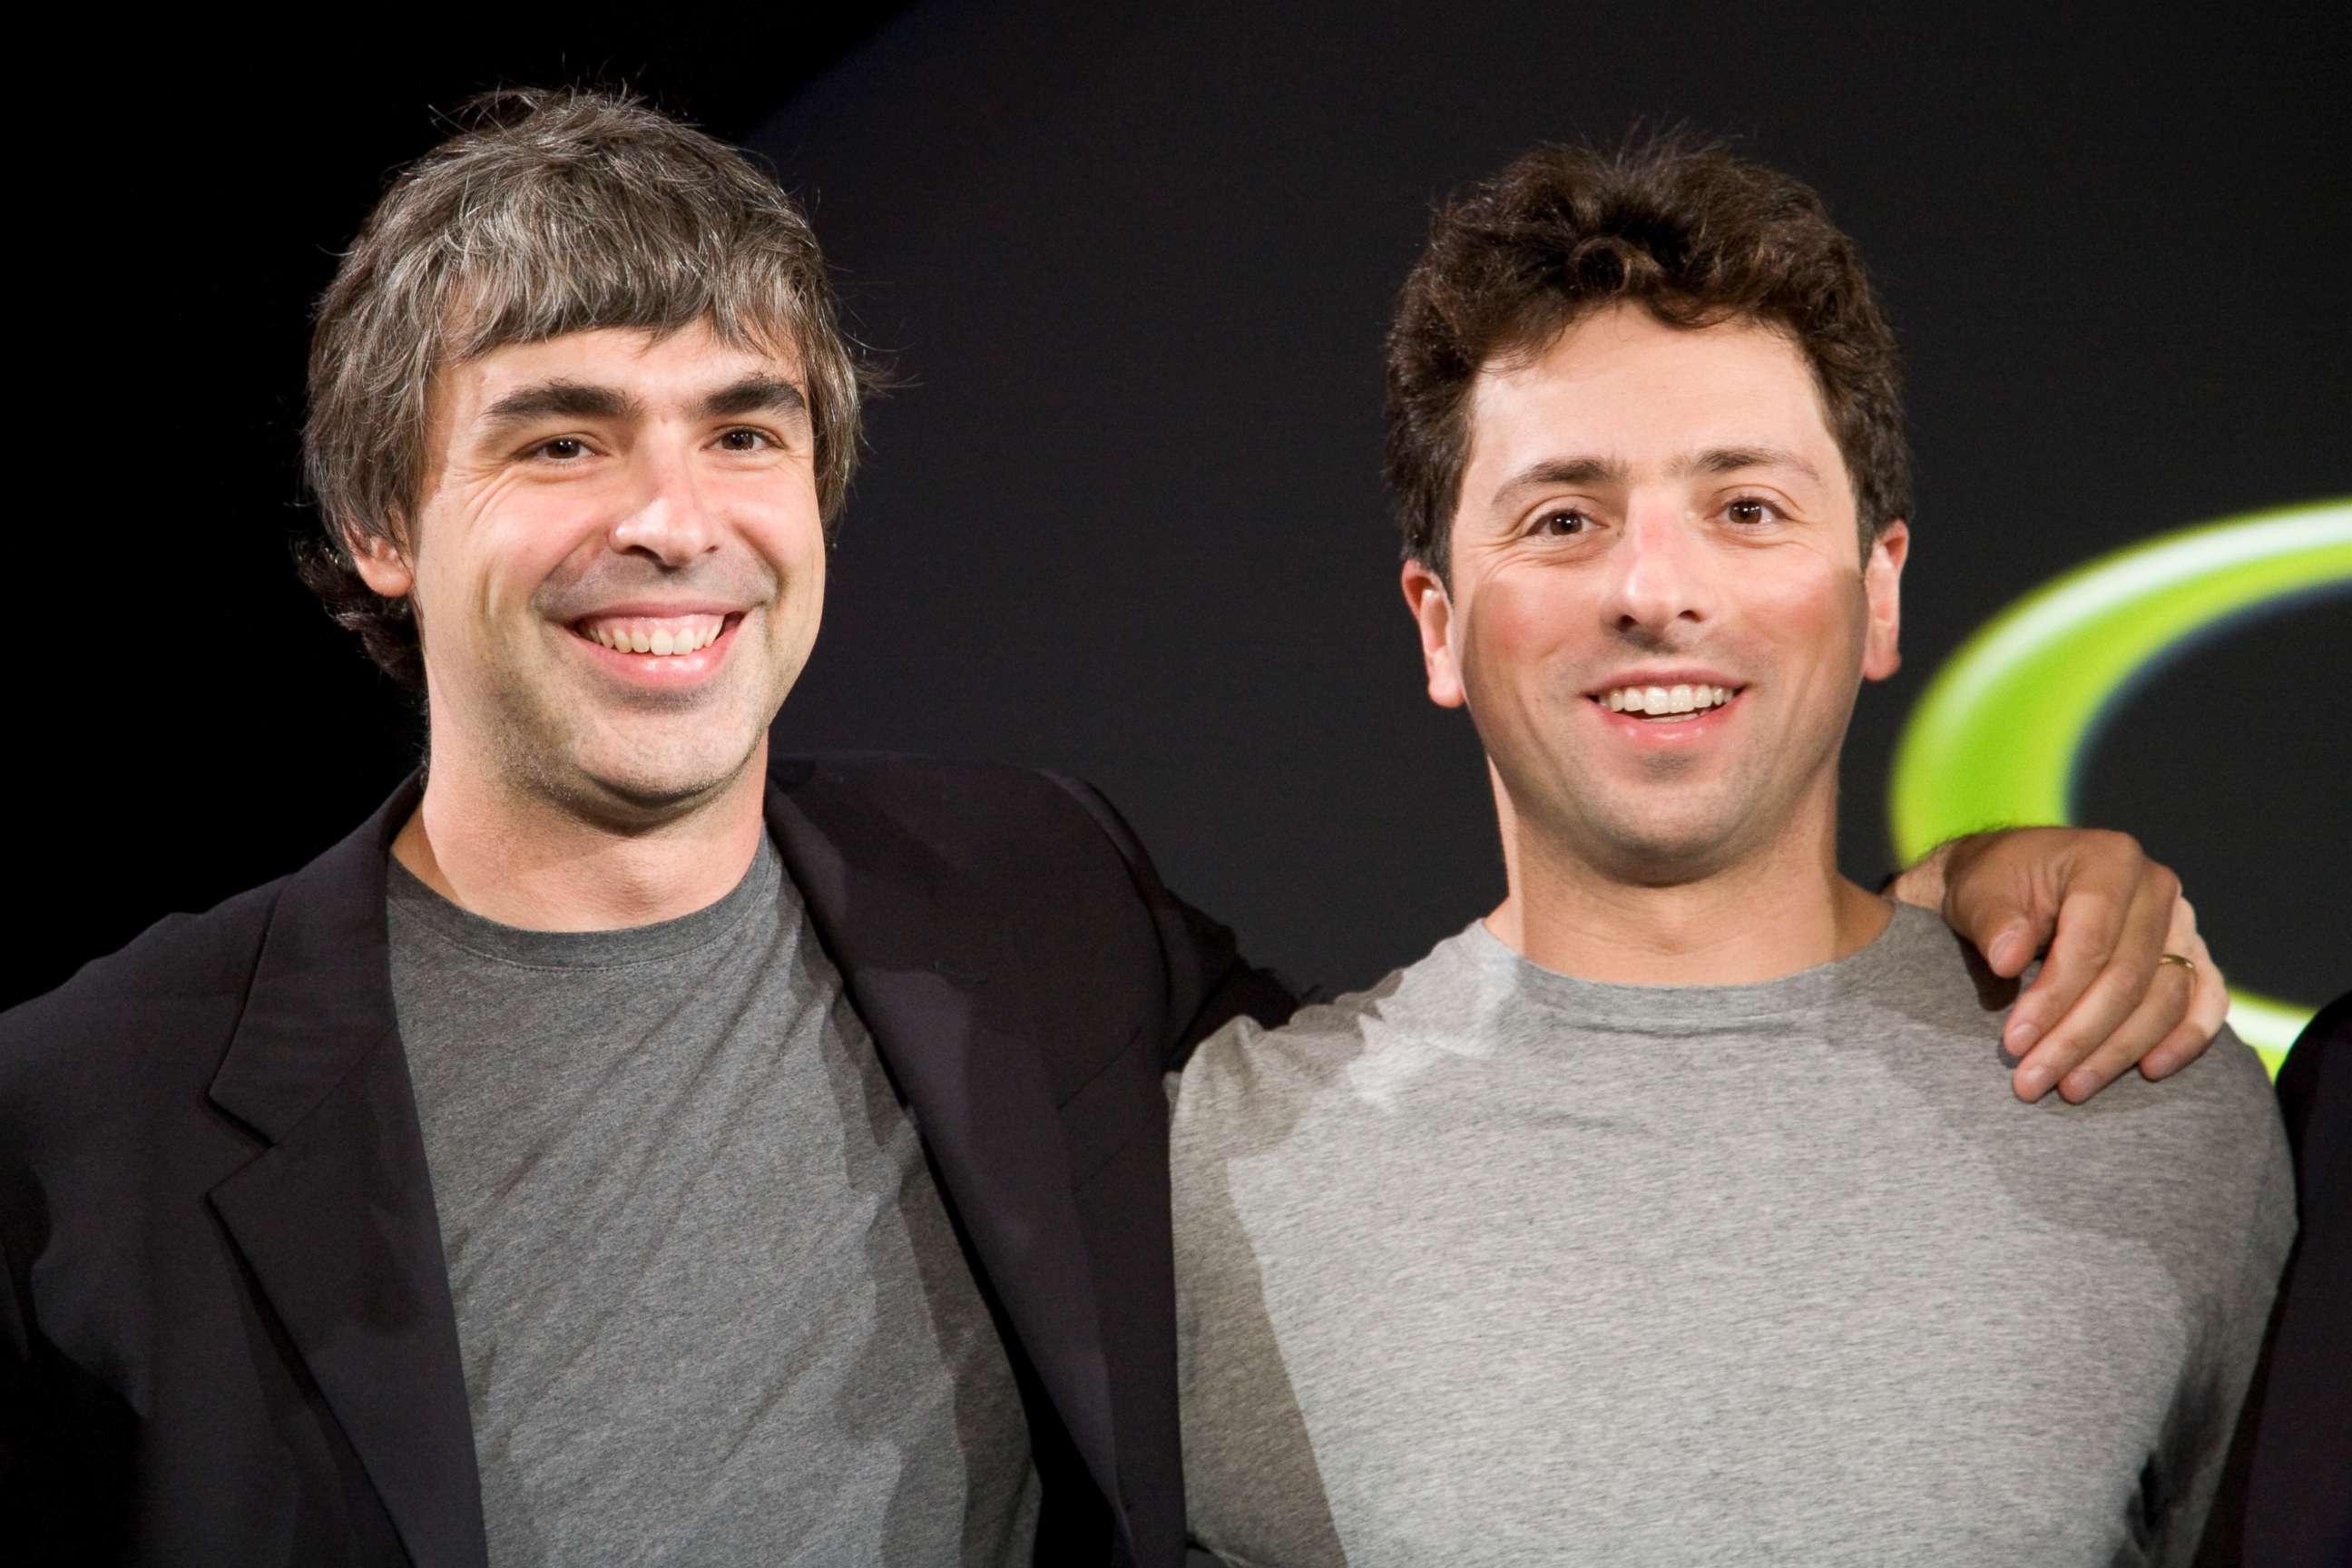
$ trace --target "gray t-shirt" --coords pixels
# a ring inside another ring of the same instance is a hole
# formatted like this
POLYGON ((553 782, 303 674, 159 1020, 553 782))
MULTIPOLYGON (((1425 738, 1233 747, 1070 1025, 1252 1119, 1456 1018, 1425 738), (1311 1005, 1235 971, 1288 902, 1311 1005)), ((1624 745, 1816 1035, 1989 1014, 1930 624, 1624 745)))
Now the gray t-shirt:
POLYGON ((388 899, 394 1000, 416 1092, 455 1304, 493 1563, 1011 1563, 1028 1560, 1038 1498, 1022 1408, 1009 1365, 905 1114, 772 847, 764 840, 747 879, 716 905, 651 927, 580 934, 524 931, 470 916, 393 864, 388 899))
POLYGON ((1475 924, 1370 991, 1303 1012, 1281 1031, 1237 1024, 1202 1047, 1177 1088, 1172 1138, 1183 1443, 1193 1531, 1235 1564, 1931 1564, 1941 1567, 2184 1563, 2193 1552, 2294 1228, 2291 1172, 2271 1091, 2256 1057, 2231 1037, 2164 1084, 2126 1076, 2084 1106, 2016 1101, 1996 1044, 2007 996, 1933 914, 1904 907, 1878 940, 1850 958, 1769 984, 1685 988, 1592 984, 1538 969, 1475 924))

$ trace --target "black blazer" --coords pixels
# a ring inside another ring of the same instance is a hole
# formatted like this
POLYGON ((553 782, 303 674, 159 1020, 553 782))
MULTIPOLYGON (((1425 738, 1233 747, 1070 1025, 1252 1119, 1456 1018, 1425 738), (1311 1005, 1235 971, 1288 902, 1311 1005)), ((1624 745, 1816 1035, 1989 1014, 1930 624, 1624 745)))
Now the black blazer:
MULTIPOLYGON (((35 1521, 32 1557, 233 1563, 481 1563, 486 1542, 457 1339, 414 1098, 393 1011, 384 914, 385 854, 419 795, 412 780, 361 828, 299 872, 198 916, 173 916, 49 994, 0 1016, 0 1486, 15 1562, 35 1521)), ((1125 824, 1086 786, 1024 771, 877 757, 784 759, 771 766, 766 820, 815 925, 914 1120, 1021 1383, 1044 1485, 1039 1560, 1172 1565, 1184 1558, 1162 1075, 1202 1035, 1240 1011, 1278 1020, 1291 999, 1237 957, 1230 935, 1167 893, 1125 824)))
POLYGON ((2276 1085, 2296 1167, 2300 1230, 2281 1283, 2262 1369, 2244 1405, 2232 1461, 2201 1561, 2263 1568, 2342 1568, 2352 1562, 2352 993, 2322 1009, 2291 1048, 2276 1085))

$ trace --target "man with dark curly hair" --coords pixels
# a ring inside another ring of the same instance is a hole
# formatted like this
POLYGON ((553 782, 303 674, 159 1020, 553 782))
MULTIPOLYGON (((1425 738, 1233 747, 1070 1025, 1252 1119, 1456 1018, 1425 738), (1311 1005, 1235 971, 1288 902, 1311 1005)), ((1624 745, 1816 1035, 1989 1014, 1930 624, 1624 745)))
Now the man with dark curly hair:
POLYGON ((1722 152, 1671 140, 1609 153, 1539 149, 1441 211, 1389 338, 1389 464, 1405 529, 1404 584, 1435 702, 1467 709, 1486 752, 1508 886, 1503 903, 1403 971, 1272 1030, 1243 1020, 1201 1047, 1176 1084, 1172 1142, 1183 1436, 1193 1528, 1232 1561, 1306 1565, 1754 1563, 1956 1565, 2184 1563, 2196 1552, 2295 1220, 2280 1121, 2259 1058, 2229 1037, 2168 1086, 2125 1080, 2085 1105, 2008 1092, 1987 1040, 2018 994, 1934 917, 1842 879, 1834 863, 1838 752, 1860 684, 1894 672, 1912 509, 1894 344, 1852 246, 1802 184, 1722 152))
MULTIPOLYGON (((1278 1023, 1292 999, 1163 886, 1116 813, 1088 787, 1048 774, 907 759, 772 756, 768 731, 812 648, 856 441, 861 374, 803 215, 742 156, 637 105, 592 94, 502 98, 391 184, 320 306, 304 445, 325 531, 305 574, 385 670, 423 694, 430 758, 372 818, 311 864, 201 915, 174 917, 0 1022, 0 1435, 12 1557, 207 1563, 1178 1563, 1183 1554, 1162 1070, 1238 1015, 1278 1023)), ((2116 1033, 2124 1056, 2190 1053, 2210 1029, 2167 977, 2138 978, 2184 910, 2168 874, 2112 838, 2025 837, 1953 859, 1952 913, 1979 937, 2083 950, 2049 1005, 2062 1068, 2116 1033)), ((1942 860, 1911 891, 1940 899, 1942 860)))

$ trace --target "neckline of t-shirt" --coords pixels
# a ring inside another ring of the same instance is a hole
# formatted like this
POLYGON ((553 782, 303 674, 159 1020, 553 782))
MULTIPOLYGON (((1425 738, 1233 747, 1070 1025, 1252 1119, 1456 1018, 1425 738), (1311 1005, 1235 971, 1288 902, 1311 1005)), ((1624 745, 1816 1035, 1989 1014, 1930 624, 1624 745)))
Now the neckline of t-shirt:
POLYGON ((475 914, 441 895, 393 858, 387 860, 387 901, 438 942, 486 961, 521 969, 578 971, 620 969, 681 957, 731 936, 754 910, 778 901, 784 878, 782 859, 771 838, 762 833, 751 867, 738 883, 717 901, 681 916, 645 925, 601 931, 551 931, 515 927, 475 914))
POLYGON ((1927 936, 1946 931, 1944 922, 1931 911, 1897 901, 1885 929, 1855 952, 1788 975, 1764 981, 1722 985, 1643 985, 1588 981, 1538 965, 1495 935, 1481 920, 1473 921, 1454 941, 1470 963, 1506 976, 1528 996, 1586 1021, 1663 1031, 1696 1024, 1717 1025, 1811 1014, 1905 972, 1907 954, 1927 936))

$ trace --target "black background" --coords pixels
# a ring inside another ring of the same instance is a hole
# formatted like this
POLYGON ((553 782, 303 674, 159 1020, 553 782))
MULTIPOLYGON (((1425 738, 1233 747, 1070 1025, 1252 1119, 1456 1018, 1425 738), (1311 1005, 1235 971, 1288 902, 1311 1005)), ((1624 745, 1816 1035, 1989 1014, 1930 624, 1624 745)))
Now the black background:
MULTIPOLYGON (((1299 977, 1361 983, 1490 906, 1501 882, 1482 766, 1465 720, 1425 703, 1379 470, 1379 338, 1434 197, 1539 139, 1615 141, 1632 126, 1688 122, 1815 184, 1870 258, 1906 350, 1919 478, 1901 676, 1864 695, 1847 749, 1843 858, 1858 877, 1885 869, 1885 764, 1904 712, 1944 656, 2009 599, 2064 569, 2149 533, 2263 507, 2350 495, 2342 20, 2066 9, 2007 22, 1974 7, 1921 24, 1880 5, 1749 6, 1205 5, 1168 13, 942 3, 875 10, 777 7, 656 27, 605 6, 448 32, 317 25, 299 37, 125 31, 58 56, 21 125, 21 285, 49 413, 14 455, 22 532, 9 586, 30 723, 9 784, 23 929, 0 1003, 40 992, 169 910, 194 909, 301 863, 374 805, 414 759, 416 721, 293 581, 286 542, 305 527, 294 458, 308 308, 389 171, 444 133, 431 111, 499 82, 619 83, 767 155, 812 209, 860 330, 907 384, 874 409, 815 659, 778 724, 782 744, 932 751, 1052 764, 1102 784, 1140 828, 1171 882, 1299 977)), ((2352 985, 2344 921, 2352 599, 2288 606, 2175 659, 2117 705, 2081 785, 2083 817, 2131 829, 2184 874, 2234 979, 2306 1003, 2352 985)))

